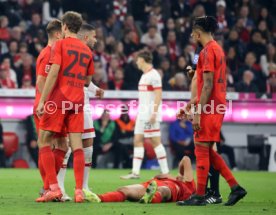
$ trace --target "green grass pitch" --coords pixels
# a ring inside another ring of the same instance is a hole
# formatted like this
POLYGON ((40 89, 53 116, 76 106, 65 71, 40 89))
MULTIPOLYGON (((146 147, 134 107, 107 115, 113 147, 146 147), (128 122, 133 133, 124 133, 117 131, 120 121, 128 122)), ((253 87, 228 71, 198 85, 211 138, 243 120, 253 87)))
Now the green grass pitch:
MULTIPOLYGON (((234 173, 239 181, 248 191, 247 197, 233 207, 226 207, 222 205, 211 205, 204 207, 180 207, 175 205, 175 203, 153 204, 144 205, 137 203, 130 202, 118 203, 106 203, 94 204, 90 203, 76 204, 72 202, 62 203, 35 203, 35 199, 41 186, 39 172, 35 170, 0 169, 0 215, 38 215, 42 214, 47 215, 72 215, 99 214, 108 215, 112 214, 116 215, 155 214, 179 214, 183 215, 216 214, 222 215, 227 214, 239 215, 248 214, 252 215, 257 214, 267 215, 268 214, 276 214, 276 174, 264 172, 236 172, 234 173)), ((124 181, 119 179, 119 176, 129 172, 126 170, 92 170, 90 177, 90 185, 94 192, 101 193, 114 190, 120 186, 141 182, 149 179, 159 172, 155 171, 150 171, 144 170, 141 172, 142 178, 139 180, 124 181)), ((66 186, 68 194, 73 195, 74 180, 73 175, 73 170, 68 170, 66 177, 66 186)), ((221 192, 225 201, 229 193, 229 189, 223 179, 221 179, 221 192)))

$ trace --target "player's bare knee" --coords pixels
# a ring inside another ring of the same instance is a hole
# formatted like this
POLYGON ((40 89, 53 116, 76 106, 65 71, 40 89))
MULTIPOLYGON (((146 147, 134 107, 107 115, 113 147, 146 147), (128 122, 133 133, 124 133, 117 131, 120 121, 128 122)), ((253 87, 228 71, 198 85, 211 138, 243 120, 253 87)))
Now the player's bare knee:
POLYGON ((83 148, 85 148, 93 146, 93 138, 86 138, 88 139, 84 139, 82 140, 83 146, 83 148))

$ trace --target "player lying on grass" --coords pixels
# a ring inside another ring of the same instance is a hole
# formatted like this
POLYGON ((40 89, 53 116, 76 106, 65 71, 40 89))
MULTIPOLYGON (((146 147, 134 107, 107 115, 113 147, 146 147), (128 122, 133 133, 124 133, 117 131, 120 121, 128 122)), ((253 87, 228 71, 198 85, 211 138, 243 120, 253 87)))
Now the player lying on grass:
POLYGON ((123 202, 126 200, 143 203, 154 203, 171 202, 182 201, 188 199, 195 191, 195 185, 193 175, 193 170, 191 164, 191 160, 185 155, 179 164, 179 172, 177 177, 166 174, 156 176, 152 179, 143 183, 131 185, 120 187, 117 191, 105 193, 100 195, 95 194, 87 198, 90 202, 123 202))

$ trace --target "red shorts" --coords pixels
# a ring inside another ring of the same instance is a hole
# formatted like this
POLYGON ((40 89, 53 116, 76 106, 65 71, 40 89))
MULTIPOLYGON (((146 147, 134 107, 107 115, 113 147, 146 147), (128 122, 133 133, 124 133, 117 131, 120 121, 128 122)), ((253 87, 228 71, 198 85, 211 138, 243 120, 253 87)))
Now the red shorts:
POLYGON ((201 129, 199 131, 195 132, 194 133, 194 138, 195 142, 219 142, 220 140, 220 133, 223 121, 224 115, 222 114, 202 114, 201 117, 200 121, 200 125, 201 129))
MULTIPOLYGON (((168 187, 170 189, 171 193, 171 200, 170 198, 169 202, 174 202, 178 201, 178 197, 180 194, 180 188, 178 183, 176 183, 176 181, 169 179, 165 178, 163 179, 153 179, 143 183, 141 185, 147 188, 147 187, 153 180, 157 182, 158 187, 163 186, 168 187)), ((181 181, 180 183, 182 183, 181 181)))
MULTIPOLYGON (((39 128, 40 120, 37 115, 36 113, 32 114, 34 115, 34 121, 36 129, 37 135, 38 137, 39 135, 39 128)), ((58 138, 67 137, 67 132, 65 128, 59 133, 55 133, 54 138, 58 138)))
POLYGON ((73 110, 66 111, 63 113, 64 110, 60 109, 56 109, 56 111, 55 112, 50 114, 45 112, 42 116, 40 120, 40 124, 39 125, 40 129, 48 131, 52 131, 56 133, 60 133, 61 132, 65 129, 68 133, 83 133, 84 129, 84 119, 83 112, 82 110, 77 113, 73 110))

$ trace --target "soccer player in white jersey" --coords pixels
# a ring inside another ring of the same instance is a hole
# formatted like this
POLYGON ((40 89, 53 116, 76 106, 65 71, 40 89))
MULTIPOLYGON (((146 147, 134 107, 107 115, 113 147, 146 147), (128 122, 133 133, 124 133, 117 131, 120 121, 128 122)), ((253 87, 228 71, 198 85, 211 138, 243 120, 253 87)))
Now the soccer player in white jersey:
POLYGON ((134 147, 133 164, 132 171, 129 175, 121 176, 121 179, 138 179, 139 177, 141 166, 144 156, 144 138, 150 138, 152 144, 159 163, 162 174, 168 174, 169 172, 165 149, 161 142, 160 122, 162 118, 161 114, 162 90, 162 83, 161 78, 158 72, 153 68, 152 61, 152 54, 146 51, 143 51, 138 54, 136 62, 137 66, 143 73, 143 74, 139 82, 139 103, 138 114, 136 120, 134 142, 134 147))
MULTIPOLYGON (((89 99, 89 91, 98 98, 102 98, 104 94, 103 90, 99 88, 91 82, 89 87, 84 87, 84 102, 85 106, 84 113, 84 132, 82 136, 83 147, 85 159, 85 164, 83 184, 83 190, 86 196, 93 195, 91 190, 89 188, 88 184, 89 178, 89 174, 91 167, 92 163, 93 147, 93 138, 95 137, 95 133, 93 125, 92 113, 91 111, 89 99)), ((79 39, 87 45, 92 49, 97 41, 96 38, 96 32, 94 27, 88 24, 83 24, 77 35, 79 39)), ((67 201, 71 198, 66 194, 64 186, 64 182, 66 171, 67 164, 71 153, 71 149, 69 149, 67 153, 63 162, 63 165, 59 172, 58 177, 58 182, 61 189, 64 195, 62 200, 67 201)))

